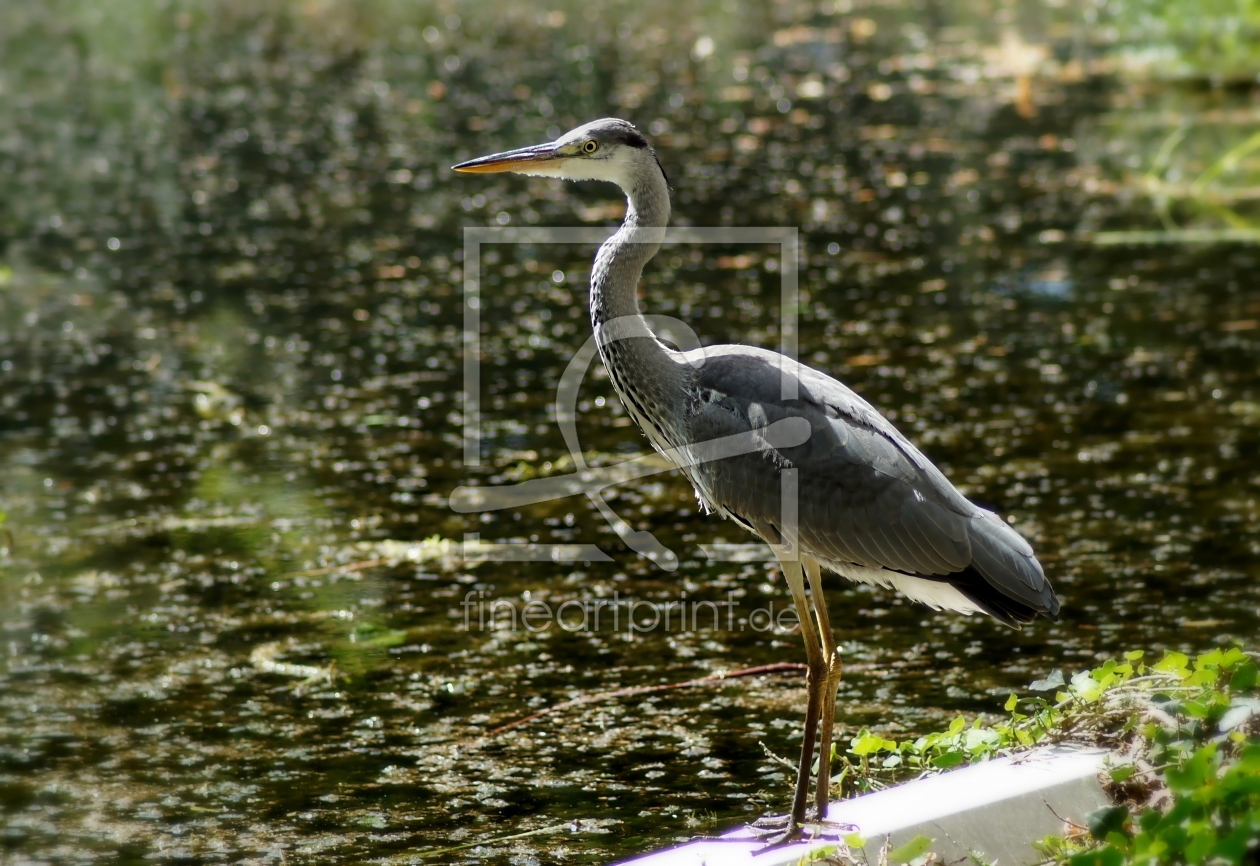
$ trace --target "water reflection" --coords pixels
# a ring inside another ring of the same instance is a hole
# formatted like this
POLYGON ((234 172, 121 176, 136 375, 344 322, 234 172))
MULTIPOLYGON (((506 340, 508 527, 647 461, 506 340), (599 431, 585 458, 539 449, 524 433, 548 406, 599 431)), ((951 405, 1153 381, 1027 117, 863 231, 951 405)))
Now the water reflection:
MULTIPOLYGON (((1246 137, 1247 93, 1117 85, 1115 53, 1068 8, 886 5, 565 7, 407 7, 382 1, 371 5, 168 8, 136 3, 131 17, 8 3, 0 149, 0 698, 0 839, 16 857, 83 861, 205 859, 359 861, 546 829, 547 833, 465 850, 468 860, 606 859, 785 804, 789 774, 757 745, 790 755, 802 705, 795 679, 750 679, 711 689, 591 705, 477 745, 485 730, 572 696, 798 657, 798 637, 764 631, 465 633, 460 604, 470 591, 507 599, 737 599, 750 608, 784 597, 780 581, 761 563, 709 565, 694 553, 699 542, 746 540, 733 526, 703 519, 677 476, 618 487, 613 507, 687 556, 674 575, 628 556, 600 517, 577 498, 478 519, 445 508, 450 489, 572 470, 548 406, 569 357, 585 340, 589 247, 487 247, 482 260, 486 450, 481 472, 460 465, 462 228, 469 225, 610 225, 622 213, 611 189, 514 178, 471 183, 445 171, 449 164, 614 112, 632 118, 656 137, 683 225, 797 225, 803 230, 801 354, 872 399, 976 500, 997 508, 1034 540, 1065 599, 1064 621, 1018 633, 913 607, 885 593, 835 585, 831 612, 850 661, 841 720, 903 737, 960 711, 989 711, 1034 676, 1133 646, 1195 649, 1260 626, 1254 562, 1260 549, 1257 253, 1249 246, 1090 246, 1082 232, 1198 226, 1217 192, 1171 198, 1246 137), (621 559, 617 565, 459 564, 436 543, 412 557, 380 543, 472 534, 486 540, 595 541, 621 559), (1184 116, 1213 122, 1166 149, 1184 116)), ((777 344, 778 279, 772 247, 671 248, 647 268, 645 306, 689 321, 704 340, 777 344)), ((580 393, 578 435, 595 463, 644 450, 604 379, 592 377, 580 393)))

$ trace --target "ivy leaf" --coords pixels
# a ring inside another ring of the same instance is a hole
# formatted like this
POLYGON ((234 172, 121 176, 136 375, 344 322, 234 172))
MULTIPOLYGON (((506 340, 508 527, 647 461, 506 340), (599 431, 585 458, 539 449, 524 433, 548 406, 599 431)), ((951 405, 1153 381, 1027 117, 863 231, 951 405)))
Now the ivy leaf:
POLYGON ((1164 658, 1153 666, 1153 669, 1160 672, 1164 672, 1182 675, 1186 675, 1188 659, 1186 655, 1178 652, 1167 652, 1164 658))
POLYGON ((1183 705, 1183 713, 1197 719, 1206 719, 1208 714, 1208 709, 1202 702, 1194 700, 1186 700, 1183 705))
POLYGON ((970 753, 980 752, 989 748, 996 748, 1001 745, 1001 735, 991 729, 972 729, 967 732, 963 744, 966 751, 970 753))
POLYGON ((1184 855, 1186 862, 1197 863, 1201 861, 1214 846, 1216 842, 1216 834, 1209 828, 1205 828, 1191 839, 1185 848, 1184 855))
MULTIPOLYGON (((863 733, 854 739, 851 750, 852 753, 860 757, 874 754, 887 748, 887 744, 891 742, 884 739, 880 736, 868 733, 863 733)), ((895 749, 895 742, 893 746, 895 749)))
POLYGON ((1029 685, 1029 689, 1033 691, 1051 691, 1065 685, 1065 680, 1062 670, 1056 668, 1052 670, 1050 674, 1043 679, 1036 680, 1029 685))
MULTIPOLYGON (((1253 662, 1247 661, 1238 667, 1233 674, 1230 681, 1230 687, 1231 691, 1243 691, 1251 689, 1256 685, 1257 679, 1257 667, 1253 662)), ((0 521, 4 516, 0 514, 0 521)))
POLYGON ((1069 866, 1122 866, 1124 859, 1120 851, 1113 848, 1108 847, 1082 852, 1071 857, 1068 861, 1069 866))
POLYGON ((950 751, 933 758, 931 762, 932 766, 938 769, 949 769, 959 765, 964 761, 965 757, 964 753, 960 751, 950 751))
POLYGON ((1130 813, 1126 805, 1112 806, 1091 811, 1086 818, 1087 826, 1094 839, 1104 840, 1108 834, 1115 832, 1122 832, 1130 813))
POLYGON ((1215 766, 1213 761, 1216 751, 1216 745, 1210 744, 1197 749, 1190 758, 1179 767, 1169 767, 1165 773, 1166 784, 1176 794, 1188 793, 1203 787, 1215 774, 1215 766))
POLYGON ((831 855, 838 853, 839 846, 835 845, 828 845, 811 850, 799 861, 801 864, 810 863, 832 862, 831 855))
POLYGON ((927 852, 933 840, 923 835, 917 835, 912 839, 888 852, 887 859, 889 863, 904 864, 909 863, 927 852))
POLYGON ((1113 782, 1120 783, 1125 781, 1131 777, 1135 769, 1133 765, 1126 765, 1113 768, 1109 772, 1109 776, 1113 782))

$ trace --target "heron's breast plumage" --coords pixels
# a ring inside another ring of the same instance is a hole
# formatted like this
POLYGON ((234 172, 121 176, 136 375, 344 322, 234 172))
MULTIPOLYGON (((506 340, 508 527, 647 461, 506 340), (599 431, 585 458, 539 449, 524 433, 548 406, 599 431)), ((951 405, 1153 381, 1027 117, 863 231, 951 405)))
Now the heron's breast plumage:
POLYGON ((646 339, 637 337, 607 343, 600 346, 601 357, 613 387, 627 412, 655 449, 661 452, 677 447, 685 441, 685 428, 678 423, 677 413, 669 411, 667 395, 662 393, 661 383, 647 381, 643 370, 636 370, 632 360, 634 354, 632 341, 646 339))

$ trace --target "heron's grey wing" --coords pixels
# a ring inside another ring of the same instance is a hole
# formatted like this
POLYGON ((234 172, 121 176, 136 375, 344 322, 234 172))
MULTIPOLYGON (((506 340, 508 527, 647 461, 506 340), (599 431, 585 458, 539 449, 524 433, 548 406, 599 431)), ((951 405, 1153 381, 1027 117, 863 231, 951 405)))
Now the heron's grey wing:
POLYGON ((1013 607, 1016 620, 1057 612, 1058 603, 1028 543, 995 515, 967 501, 940 471, 866 401, 836 380, 804 366, 795 371, 797 399, 782 400, 783 357, 763 350, 732 346, 705 349, 705 363, 697 372, 698 398, 690 410, 690 433, 694 442, 758 429, 786 417, 806 417, 813 431, 808 441, 794 448, 769 449, 697 467, 691 472, 704 498, 771 540, 781 528, 781 469, 790 465, 798 470, 798 522, 803 546, 823 559, 951 582, 996 616, 1008 621, 1002 606, 1013 607))

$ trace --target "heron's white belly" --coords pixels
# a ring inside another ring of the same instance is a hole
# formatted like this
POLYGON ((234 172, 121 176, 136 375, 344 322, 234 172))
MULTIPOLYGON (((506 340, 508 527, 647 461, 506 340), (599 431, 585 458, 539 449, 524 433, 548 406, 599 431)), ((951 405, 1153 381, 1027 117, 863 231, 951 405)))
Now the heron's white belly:
POLYGON ((939 610, 948 610, 968 615, 982 612, 981 608, 950 584, 911 576, 879 568, 873 568, 847 563, 833 562, 819 558, 819 562, 826 568, 850 580, 896 590, 911 600, 922 603, 939 610))

